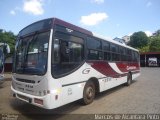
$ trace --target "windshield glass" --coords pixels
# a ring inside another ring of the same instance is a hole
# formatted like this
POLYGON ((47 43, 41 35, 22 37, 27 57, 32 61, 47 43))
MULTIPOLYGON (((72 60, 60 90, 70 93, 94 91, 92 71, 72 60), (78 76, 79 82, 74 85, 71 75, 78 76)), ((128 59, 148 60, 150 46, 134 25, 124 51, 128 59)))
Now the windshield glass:
POLYGON ((16 46, 16 54, 15 59, 14 72, 18 73, 29 74, 34 74, 41 75, 45 74, 47 68, 48 48, 48 44, 49 40, 50 32, 46 32, 37 34, 27 37, 23 38, 18 40, 18 42, 16 46))

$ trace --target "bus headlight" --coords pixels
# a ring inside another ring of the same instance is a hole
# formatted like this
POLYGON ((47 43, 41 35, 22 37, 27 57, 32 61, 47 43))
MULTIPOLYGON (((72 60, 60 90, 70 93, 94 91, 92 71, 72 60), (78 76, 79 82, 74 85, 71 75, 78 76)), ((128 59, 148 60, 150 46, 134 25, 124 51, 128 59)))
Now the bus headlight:
POLYGON ((61 89, 55 89, 50 91, 52 92, 50 93, 55 94, 59 94, 61 91, 61 89))
POLYGON ((43 92, 43 95, 46 95, 47 93, 47 91, 45 89, 43 92))
POLYGON ((51 93, 50 92, 49 90, 42 90, 44 91, 39 91, 38 94, 39 96, 43 96, 51 93))

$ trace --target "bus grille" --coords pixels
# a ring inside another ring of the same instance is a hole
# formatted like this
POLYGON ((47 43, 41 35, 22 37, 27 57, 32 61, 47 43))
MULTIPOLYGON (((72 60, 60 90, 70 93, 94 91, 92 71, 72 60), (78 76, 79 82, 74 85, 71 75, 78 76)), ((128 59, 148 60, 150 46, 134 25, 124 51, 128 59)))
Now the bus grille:
POLYGON ((28 83, 35 83, 35 81, 33 80, 28 80, 24 79, 16 78, 17 81, 28 83))

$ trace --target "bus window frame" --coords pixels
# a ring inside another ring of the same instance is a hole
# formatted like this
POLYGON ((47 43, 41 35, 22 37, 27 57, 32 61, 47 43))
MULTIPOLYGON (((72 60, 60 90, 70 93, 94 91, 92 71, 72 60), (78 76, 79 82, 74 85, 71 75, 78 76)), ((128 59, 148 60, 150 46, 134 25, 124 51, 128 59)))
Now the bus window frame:
POLYGON ((52 77, 56 79, 64 77, 76 71, 85 63, 86 57, 85 51, 86 49, 85 36, 86 35, 82 36, 81 32, 79 36, 78 33, 77 31, 74 32, 77 32, 76 34, 72 33, 67 33, 65 30, 64 32, 65 28, 64 30, 65 27, 63 27, 60 29, 58 28, 57 30, 55 26, 54 29, 54 30, 52 36, 52 43, 51 47, 52 45, 51 51, 51 66, 53 65, 54 65, 54 58, 52 56, 54 56, 54 49, 53 45, 54 43, 54 39, 59 39, 59 43, 61 40, 74 43, 81 44, 83 47, 83 59, 78 66, 77 66, 73 69, 68 72, 58 75, 55 75, 54 73, 54 69, 51 67, 51 73, 52 77), (68 40, 61 38, 56 37, 56 32, 61 32, 63 34, 71 35, 75 37, 81 38, 83 41, 83 43, 80 43, 72 40, 68 40))

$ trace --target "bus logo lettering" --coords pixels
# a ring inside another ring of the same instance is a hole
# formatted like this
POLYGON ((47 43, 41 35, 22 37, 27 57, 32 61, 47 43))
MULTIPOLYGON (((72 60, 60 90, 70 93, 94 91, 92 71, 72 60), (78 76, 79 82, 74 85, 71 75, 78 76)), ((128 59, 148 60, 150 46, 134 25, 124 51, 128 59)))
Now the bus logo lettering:
POLYGON ((66 28, 67 32, 71 33, 72 32, 74 31, 68 28, 66 28))
POLYGON ((82 73, 83 74, 88 74, 90 72, 90 68, 87 68, 83 70, 82 73))

